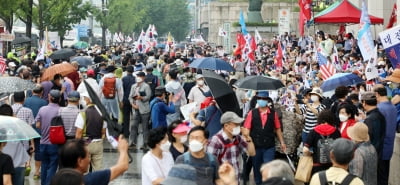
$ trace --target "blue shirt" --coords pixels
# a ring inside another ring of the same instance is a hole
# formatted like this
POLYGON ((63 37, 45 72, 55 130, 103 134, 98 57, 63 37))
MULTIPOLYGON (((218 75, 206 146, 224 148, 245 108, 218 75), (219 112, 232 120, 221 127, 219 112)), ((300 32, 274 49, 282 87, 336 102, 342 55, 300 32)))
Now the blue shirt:
POLYGON ((222 126, 220 120, 222 113, 216 106, 210 106, 208 107, 203 109, 199 111, 199 113, 196 118, 197 119, 203 122, 204 120, 206 127, 206 129, 209 133, 209 138, 210 138, 220 131, 222 128, 222 126))
POLYGON ((85 175, 84 176, 84 184, 87 185, 108 185, 110 181, 111 172, 110 169, 106 169, 104 170, 96 171, 89 173, 85 175))
POLYGON ((386 131, 385 133, 383 145, 382 160, 390 160, 392 156, 394 147, 394 142, 396 133, 397 121, 397 112, 396 108, 391 102, 387 101, 378 104, 377 106, 379 110, 385 118, 386 124, 386 131))
POLYGON ((175 106, 171 101, 168 105, 162 101, 159 97, 155 97, 150 103, 151 119, 152 123, 152 127, 153 129, 159 127, 167 127, 167 122, 166 118, 167 114, 171 113, 175 113, 175 106))
POLYGON ((47 101, 46 101, 42 99, 38 96, 36 95, 34 95, 26 99, 24 103, 24 107, 30 108, 32 111, 34 117, 36 117, 38 113, 40 108, 47 105, 48 104, 47 101))
POLYGON ((129 101, 129 95, 131 90, 131 86, 136 83, 136 81, 135 77, 131 74, 128 73, 125 77, 122 78, 123 89, 124 93, 123 102, 126 103, 130 104, 129 101))

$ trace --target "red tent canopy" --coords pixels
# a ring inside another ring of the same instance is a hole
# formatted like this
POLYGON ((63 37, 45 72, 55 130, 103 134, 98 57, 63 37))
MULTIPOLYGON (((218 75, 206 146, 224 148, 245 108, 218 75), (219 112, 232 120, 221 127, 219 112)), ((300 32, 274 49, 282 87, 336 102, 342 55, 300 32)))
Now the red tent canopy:
MULTIPOLYGON (((361 10, 347 0, 340 1, 338 1, 315 16, 311 21, 311 22, 318 23, 358 23, 360 22, 361 10)), ((384 23, 384 19, 370 15, 369 15, 371 22, 371 24, 382 24, 384 23)))

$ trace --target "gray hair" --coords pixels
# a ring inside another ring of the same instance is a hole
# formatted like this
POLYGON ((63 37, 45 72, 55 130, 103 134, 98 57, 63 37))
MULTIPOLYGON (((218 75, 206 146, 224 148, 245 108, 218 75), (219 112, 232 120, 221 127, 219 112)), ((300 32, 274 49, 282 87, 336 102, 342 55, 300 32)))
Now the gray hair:
POLYGON ((267 169, 268 169, 268 178, 275 177, 281 177, 288 180, 293 183, 294 183, 294 174, 288 163, 282 160, 274 160, 264 164, 263 164, 260 170, 261 172, 267 169))

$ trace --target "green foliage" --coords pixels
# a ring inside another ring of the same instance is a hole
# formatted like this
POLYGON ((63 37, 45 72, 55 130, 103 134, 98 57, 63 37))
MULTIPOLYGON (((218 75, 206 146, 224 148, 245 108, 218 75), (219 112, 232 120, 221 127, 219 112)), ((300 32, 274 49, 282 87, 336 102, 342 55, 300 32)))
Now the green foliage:
POLYGON ((0 0, 0 7, 1 5, 0 12, 0 19, 1 19, 5 22, 7 30, 11 32, 13 23, 14 15, 20 7, 23 3, 24 5, 24 0, 0 0))

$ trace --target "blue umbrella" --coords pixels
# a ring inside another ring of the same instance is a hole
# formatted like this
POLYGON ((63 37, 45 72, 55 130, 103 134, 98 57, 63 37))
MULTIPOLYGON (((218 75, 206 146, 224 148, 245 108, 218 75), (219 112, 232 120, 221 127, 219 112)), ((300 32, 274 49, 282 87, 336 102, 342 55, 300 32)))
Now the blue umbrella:
POLYGON ((321 88, 324 92, 333 90, 340 86, 349 86, 354 85, 359 83, 364 82, 364 80, 355 74, 351 73, 338 73, 325 80, 323 83, 321 87, 321 88))
POLYGON ((202 58, 194 60, 188 67, 201 69, 218 70, 222 70, 230 72, 235 71, 233 67, 227 62, 223 60, 212 57, 204 57, 206 58, 202 58))

